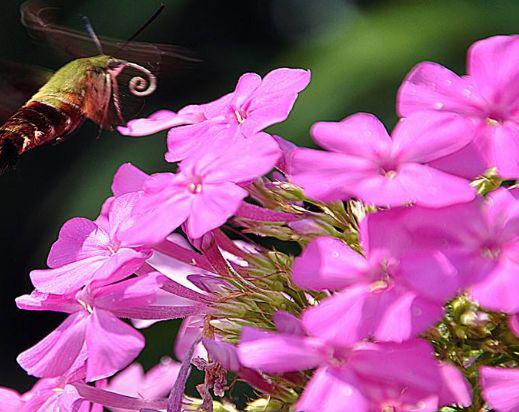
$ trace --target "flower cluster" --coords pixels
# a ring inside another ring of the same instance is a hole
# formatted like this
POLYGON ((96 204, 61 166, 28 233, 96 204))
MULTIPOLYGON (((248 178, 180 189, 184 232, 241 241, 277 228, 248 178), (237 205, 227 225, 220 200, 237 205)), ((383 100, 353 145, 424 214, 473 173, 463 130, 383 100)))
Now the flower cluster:
POLYGON ((238 411, 230 378, 247 382, 260 396, 246 402, 245 411, 340 412, 380 412, 482 410, 519 411, 519 190, 512 186, 519 173, 519 36, 498 36, 476 42, 469 50, 468 74, 461 77, 434 63, 419 63, 404 80, 397 97, 398 124, 390 134, 373 114, 356 113, 338 122, 316 122, 311 130, 312 139, 325 150, 300 148, 263 130, 287 118, 298 96, 311 81, 308 70, 281 68, 261 77, 250 72, 241 76, 234 91, 212 102, 185 107, 176 113, 165 109, 120 128, 122 134, 140 137, 168 129, 166 161, 174 164, 171 172, 149 175, 128 163, 121 166, 114 176, 112 191, 96 219, 74 218, 64 224, 48 255, 47 268, 30 272, 35 291, 16 300, 19 309, 64 312, 67 316, 54 332, 18 356, 19 365, 40 381, 24 395, 0 388, 0 411, 100 411, 104 406, 115 411, 238 411), (134 361, 146 344, 140 330, 155 322, 184 318, 173 349, 180 364, 168 358, 146 374, 134 361), (185 387, 193 366, 204 372, 204 380, 196 386, 199 397, 186 396, 185 387))

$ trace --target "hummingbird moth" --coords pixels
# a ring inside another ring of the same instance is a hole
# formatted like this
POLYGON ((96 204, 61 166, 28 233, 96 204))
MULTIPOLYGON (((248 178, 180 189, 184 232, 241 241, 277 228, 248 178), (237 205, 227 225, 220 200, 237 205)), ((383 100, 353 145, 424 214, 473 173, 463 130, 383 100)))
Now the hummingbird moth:
POLYGON ((136 36, 162 12, 163 6, 126 42, 105 38, 99 38, 88 23, 87 27, 88 35, 55 23, 49 16, 53 9, 33 2, 26 2, 21 7, 22 22, 33 37, 44 40, 54 47, 76 58, 51 75, 45 83, 36 93, 0 126, 0 175, 9 169, 21 155, 40 146, 61 141, 79 127, 85 119, 90 119, 104 129, 111 129, 126 122, 125 111, 136 103, 128 103, 133 99, 142 103, 142 98, 154 92, 156 88, 156 71, 163 61, 176 65, 183 62, 196 61, 187 51, 172 45, 146 43, 133 41, 136 36))

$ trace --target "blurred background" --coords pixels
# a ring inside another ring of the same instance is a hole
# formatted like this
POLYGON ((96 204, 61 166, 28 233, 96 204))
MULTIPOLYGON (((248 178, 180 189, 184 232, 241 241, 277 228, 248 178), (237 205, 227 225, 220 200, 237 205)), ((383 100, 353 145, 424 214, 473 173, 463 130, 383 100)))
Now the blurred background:
MULTIPOLYGON (((308 133, 309 126, 317 120, 338 120, 357 111, 375 112, 390 128, 395 124, 394 101, 399 84, 414 64, 424 60, 434 60, 463 74, 466 49, 473 41, 492 35, 519 32, 519 2, 515 0, 360 1, 346 0, 165 0, 166 9, 159 19, 140 36, 139 40, 178 44, 193 50, 203 61, 182 72, 160 78, 158 92, 149 99, 141 114, 146 115, 160 108, 178 109, 189 103, 204 103, 232 91, 239 75, 250 70, 262 74, 280 66, 309 68, 312 72, 312 83, 299 99, 290 117, 284 124, 273 127, 272 131, 303 145, 311 145, 308 133)), ((31 290, 28 274, 31 269, 45 267, 46 255, 63 222, 74 216, 95 218, 104 199, 109 196, 112 176, 122 162, 131 162, 148 172, 169 170, 163 159, 165 148, 165 133, 138 139, 104 131, 99 139, 97 127, 88 122, 64 144, 46 147, 23 156, 15 171, 0 177, 0 323, 3 333, 0 343, 0 386, 11 386, 23 392, 33 381, 16 365, 16 355, 40 340, 64 319, 61 314, 21 312, 15 308, 14 298, 31 290)), ((60 7, 59 17, 68 25, 81 30, 81 14, 89 17, 98 33, 113 37, 128 38, 160 4, 161 0, 48 0, 47 4, 60 7)), ((32 42, 19 20, 19 0, 1 0, 0 5, 0 59, 56 69, 68 61, 43 44, 32 42)), ((145 332, 149 343, 140 359, 145 366, 151 366, 163 355, 171 353, 177 322, 157 324, 145 332)))

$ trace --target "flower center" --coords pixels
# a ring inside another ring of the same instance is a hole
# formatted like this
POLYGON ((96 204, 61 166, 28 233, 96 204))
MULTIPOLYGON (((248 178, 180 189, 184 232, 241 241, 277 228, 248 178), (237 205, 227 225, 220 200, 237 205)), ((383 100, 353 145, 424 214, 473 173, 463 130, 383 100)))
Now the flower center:
POLYGON ((397 173, 395 170, 388 170, 390 171, 385 171, 384 174, 385 177, 391 180, 392 179, 396 177, 397 173))
POLYGON ((84 308, 84 310, 91 314, 92 314, 94 309, 92 305, 80 299, 77 299, 78 303, 84 308))
POLYGON ((494 108, 488 112, 487 113, 485 121, 488 126, 495 127, 500 125, 506 120, 507 116, 506 112, 498 108, 494 108))
POLYGON ((486 259, 490 260, 494 260, 498 259, 501 253, 501 247, 497 242, 491 240, 484 242, 481 246, 481 255, 486 259))
POLYGON ((77 302, 82 306, 84 310, 90 314, 92 314, 94 310, 94 308, 91 302, 90 296, 88 292, 88 287, 81 289, 75 296, 77 302))
POLYGON ((237 120, 239 124, 241 124, 245 121, 246 117, 246 115, 245 114, 240 112, 239 110, 235 110, 234 113, 237 120))
POLYGON ((487 118, 486 120, 486 124, 490 126, 492 126, 494 127, 499 125, 500 123, 499 121, 492 118, 487 118))
POLYGON ((495 246, 496 247, 483 247, 481 251, 482 256, 487 259, 489 260, 493 260, 497 259, 500 255, 501 251, 499 247, 495 246))
POLYGON ((202 192, 203 187, 201 183, 195 183, 191 182, 193 183, 189 183, 188 188, 189 191, 194 194, 197 194, 202 192))
POLYGON ((392 159, 385 159, 379 166, 379 174, 390 180, 395 178, 397 175, 398 164, 392 159))
POLYGON ((201 177, 194 175, 189 181, 187 185, 187 190, 193 194, 198 194, 202 192, 203 190, 203 182, 201 177))
POLYGON ((371 276, 372 281, 369 286, 369 291, 373 293, 380 292, 384 291, 391 287, 394 283, 393 277, 391 273, 391 268, 394 267, 395 263, 391 258, 383 258, 372 273, 371 276))

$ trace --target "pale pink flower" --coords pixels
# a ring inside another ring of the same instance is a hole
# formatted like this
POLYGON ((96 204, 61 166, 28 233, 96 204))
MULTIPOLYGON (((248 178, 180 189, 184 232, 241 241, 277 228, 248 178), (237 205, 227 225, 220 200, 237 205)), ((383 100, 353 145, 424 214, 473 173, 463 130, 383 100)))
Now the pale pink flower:
POLYGON ((497 412, 519 412, 519 369, 515 368, 508 369, 485 366, 479 369, 480 375, 480 383, 483 397, 491 408, 497 412))
POLYGON ((73 218, 64 224, 59 234, 58 239, 52 246, 47 261, 50 269, 40 270, 33 270, 30 275, 34 285, 40 292, 56 294, 66 294, 74 292, 91 283, 106 284, 125 278, 134 273, 151 255, 151 250, 144 248, 137 244, 129 242, 119 236, 119 232, 130 222, 130 214, 134 205, 139 197, 139 193, 129 193, 113 200, 108 208, 106 215, 95 221, 83 218, 73 218))
MULTIPOLYGON (((390 251, 387 246, 379 245, 375 248, 365 247, 366 258, 354 251, 339 239, 328 237, 319 237, 311 241, 300 257, 296 258, 293 269, 293 278, 295 283, 302 288, 313 290, 338 290, 339 292, 323 300, 316 306, 306 310, 303 315, 303 322, 307 330, 314 335, 339 344, 350 344, 366 338, 373 338, 383 341, 403 341, 418 335, 441 319, 443 312, 443 303, 454 296, 459 286, 452 267, 441 258, 437 258, 434 250, 413 254, 413 250, 390 251), (430 284, 437 285, 431 289, 430 284)), ((365 226, 369 220, 365 219, 360 225, 365 226)))
MULTIPOLYGON (((412 117, 416 115, 428 117, 437 122, 439 134, 445 133, 442 120, 454 113, 470 121, 469 125, 461 120, 459 127, 449 127, 448 132, 452 139, 465 139, 467 135, 475 134, 473 142, 466 148, 435 161, 431 164, 447 172, 470 178, 483 173, 487 168, 496 167, 499 174, 506 178, 519 178, 519 89, 518 80, 519 74, 519 35, 491 37, 473 44, 468 53, 467 69, 468 75, 460 77, 448 69, 440 65, 428 62, 420 63, 410 72, 400 88, 398 99, 398 111, 401 116, 412 117)), ((419 130, 411 130, 412 135, 418 137, 419 130)))
MULTIPOLYGON (((250 137, 269 126, 282 121, 286 119, 293 106, 298 95, 308 84, 310 80, 310 71, 298 69, 281 68, 270 72, 263 79, 255 73, 247 73, 241 76, 234 91, 208 104, 188 106, 176 113, 168 111, 160 111, 145 119, 132 120, 127 127, 119 128, 120 133, 128 135, 139 136, 154 133, 161 130, 171 129, 168 134, 168 151, 165 158, 171 162, 182 160, 198 150, 203 149, 206 141, 225 129, 230 132, 224 136, 232 136, 237 132, 246 137, 250 137)), ((265 140, 273 140, 269 135, 263 135, 265 140)))
POLYGON ((228 145, 218 142, 206 145, 203 150, 179 163, 179 173, 157 173, 147 179, 143 187, 144 193, 132 212, 134 223, 122 236, 128 243, 154 244, 163 240, 174 230, 182 224, 187 235, 192 238, 197 238, 225 223, 238 209, 247 195, 247 191, 239 185, 266 173, 272 169, 280 155, 279 148, 273 140, 263 140, 260 133, 252 137, 245 139, 238 137, 235 143, 228 145))
MULTIPOLYGON (((29 374, 40 377, 55 377, 70 373, 86 364, 86 381, 98 380, 112 375, 126 366, 138 355, 144 346, 144 339, 142 335, 119 318, 141 319, 171 319, 197 313, 190 305, 186 314, 185 307, 158 300, 158 293, 168 279, 156 273, 145 276, 129 279, 112 285, 95 288, 88 287, 77 293, 63 296, 43 294, 37 291, 17 299, 18 308, 29 310, 48 310, 69 313, 67 319, 53 332, 33 347, 19 355, 18 362, 29 374)), ((205 305, 200 304, 200 312, 204 309, 205 305)))
POLYGON ((366 202, 381 205, 397 206, 410 202, 433 207, 438 207, 471 200, 475 194, 468 181, 435 169, 429 165, 431 161, 457 151, 471 141, 472 135, 466 132, 470 122, 454 114, 439 119, 416 115, 412 118, 400 121, 390 137, 382 124, 374 115, 360 113, 351 116, 340 122, 319 122, 312 127, 312 134, 315 141, 330 152, 319 151, 311 149, 295 149, 291 155, 289 180, 303 188, 308 196, 323 201, 345 200, 351 197, 356 197, 366 202))
POLYGON ((364 412, 391 410, 435 412, 440 406, 455 403, 467 406, 471 403, 470 388, 460 372, 450 365, 438 363, 434 357, 434 350, 427 342, 415 339, 400 344, 390 343, 360 343, 349 347, 333 345, 317 337, 244 328, 238 350, 240 362, 247 367, 256 369, 262 372, 279 374, 296 371, 317 368, 296 405, 297 410, 308 412, 336 412, 338 404, 345 410, 364 412))

